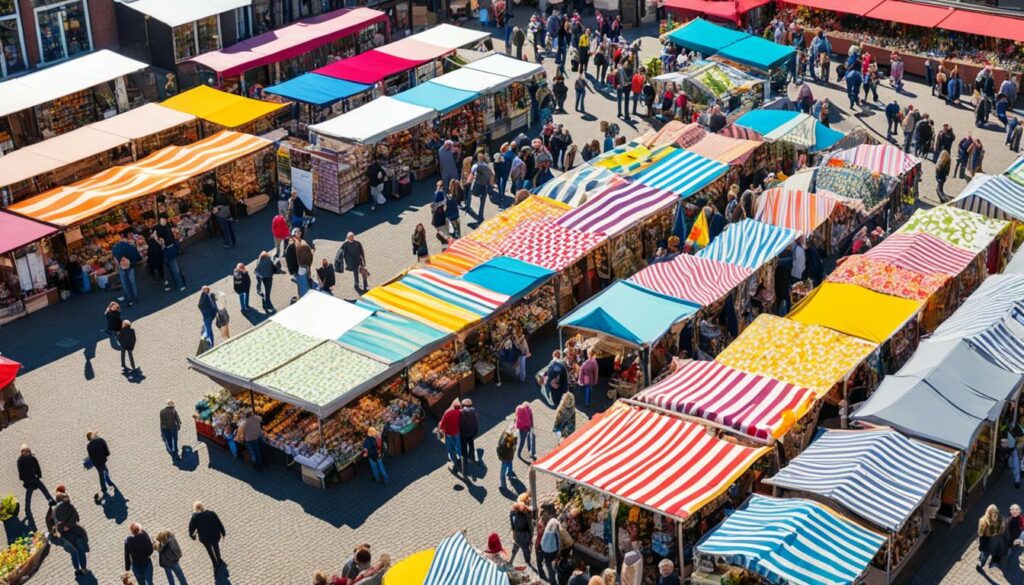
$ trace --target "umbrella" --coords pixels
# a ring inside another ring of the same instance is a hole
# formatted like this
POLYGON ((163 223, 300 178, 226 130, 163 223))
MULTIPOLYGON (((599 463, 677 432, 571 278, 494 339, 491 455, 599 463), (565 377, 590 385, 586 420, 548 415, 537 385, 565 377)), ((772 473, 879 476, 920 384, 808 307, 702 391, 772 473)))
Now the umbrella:
POLYGON ((423 585, 435 555, 436 549, 423 550, 403 559, 391 567, 384 575, 382 585, 423 585))
POLYGON ((21 368, 21 364, 8 358, 0 357, 0 388, 4 388, 15 380, 17 374, 21 368))

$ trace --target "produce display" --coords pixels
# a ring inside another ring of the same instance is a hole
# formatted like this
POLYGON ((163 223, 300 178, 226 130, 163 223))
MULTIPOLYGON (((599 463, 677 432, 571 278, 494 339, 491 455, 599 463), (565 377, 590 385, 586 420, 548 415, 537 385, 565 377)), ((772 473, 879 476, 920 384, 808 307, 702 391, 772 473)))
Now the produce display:
MULTIPOLYGON (((617 541, 620 559, 627 551, 637 549, 643 557, 644 574, 643 585, 654 585, 658 577, 657 564, 663 559, 678 560, 677 530, 675 521, 670 518, 636 507, 620 504, 616 515, 617 541)), ((708 525, 709 530, 714 525, 708 525)))
POLYGON ((41 562, 43 550, 49 545, 45 532, 38 531, 31 534, 18 538, 5 549, 0 552, 0 583, 20 583, 22 579, 28 577, 34 569, 31 565, 41 562))
POLYGON ((323 407, 359 387, 388 369, 387 365, 344 348, 336 342, 330 340, 321 343, 286 364, 276 368, 254 380, 257 384, 286 393, 310 404, 323 407))
POLYGON ((271 321, 267 321, 226 343, 220 344, 197 358, 204 365, 244 379, 253 379, 313 349, 320 341, 271 321))
POLYGON ((557 308, 554 286, 552 282, 539 288, 493 319, 491 326, 491 337, 496 345, 512 335, 513 324, 519 324, 528 337, 542 326, 554 318, 557 308))
POLYGON ((409 385, 413 394, 428 400, 447 388, 459 382, 464 375, 470 370, 469 364, 458 361, 456 357, 454 344, 447 344, 428 355, 409 369, 409 385))

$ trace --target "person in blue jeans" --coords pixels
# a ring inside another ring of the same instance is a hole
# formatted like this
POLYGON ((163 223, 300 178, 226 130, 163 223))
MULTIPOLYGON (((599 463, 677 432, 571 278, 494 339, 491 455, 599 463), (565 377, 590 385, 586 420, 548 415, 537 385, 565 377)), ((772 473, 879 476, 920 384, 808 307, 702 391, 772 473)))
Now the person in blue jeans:
POLYGON ((178 432, 181 426, 181 420, 176 410, 174 400, 168 400, 165 407, 159 413, 161 436, 167 450, 172 456, 177 457, 178 453, 178 432))
POLYGON ((126 303, 129 307, 138 302, 138 291, 136 281, 135 266, 142 261, 142 256, 134 242, 134 235, 127 231, 122 234, 122 239, 112 247, 111 252, 113 257, 117 264, 119 278, 124 294, 118 300, 126 303))
POLYGON ((154 551, 153 542, 150 536, 144 531, 139 523, 134 522, 129 526, 130 534, 124 541, 124 560, 126 572, 130 569, 137 581, 137 585, 154 585, 152 557, 154 551))
POLYGON ((69 553, 76 577, 88 573, 87 562, 88 540, 87 533, 79 524, 79 514, 71 502, 64 485, 58 485, 55 489, 55 505, 48 510, 46 518, 46 524, 52 543, 63 548, 69 553))
POLYGON ((499 476, 501 489, 506 491, 507 487, 506 478, 510 480, 516 477, 513 469, 517 440, 516 436, 511 428, 501 434, 497 448, 497 455, 501 464, 499 476))
POLYGON ((159 566, 164 569, 169 585, 175 585, 175 575, 177 577, 179 585, 188 585, 187 581, 180 565, 180 560, 182 556, 182 552, 174 534, 169 531, 165 530, 158 533, 154 541, 154 546, 157 552, 159 566))
POLYGON ((253 469, 258 470, 262 469, 262 451, 261 447, 262 431, 262 418, 251 410, 247 410, 247 416, 241 425, 246 449, 248 451, 253 469))
POLYGON ((462 406, 459 400, 455 399, 450 407, 443 415, 439 423, 438 427, 443 433, 448 459, 457 469, 461 463, 461 410, 462 406))
POLYGON ((97 503, 107 496, 107 491, 108 485, 116 487, 111 480, 107 464, 110 453, 107 443, 99 435, 98 431, 93 430, 86 433, 87 442, 87 451, 88 459, 96 470, 98 474, 100 486, 100 491, 95 495, 94 499, 97 503))
POLYGON ((239 298, 240 306, 243 313, 249 312, 253 310, 249 303, 249 298, 251 287, 251 278, 244 263, 238 263, 233 273, 233 288, 239 298))
MULTIPOLYGON (((163 259, 165 266, 173 281, 173 286, 182 291, 186 288, 178 260, 180 253, 179 245, 173 231, 173 228, 169 225, 167 216, 161 215, 158 224, 155 229, 157 236, 162 243, 163 249, 163 259)), ((170 290, 169 286, 164 290, 170 290)))
POLYGON ((388 483, 388 477, 383 462, 383 440, 379 431, 374 427, 367 428, 367 436, 364 440, 363 447, 363 452, 369 464, 373 476, 373 480, 380 483, 388 483))
POLYGON ((214 346, 214 336, 213 329, 218 310, 216 298, 207 285, 203 285, 198 303, 198 307, 202 317, 203 323, 203 336, 208 342, 211 348, 214 346))

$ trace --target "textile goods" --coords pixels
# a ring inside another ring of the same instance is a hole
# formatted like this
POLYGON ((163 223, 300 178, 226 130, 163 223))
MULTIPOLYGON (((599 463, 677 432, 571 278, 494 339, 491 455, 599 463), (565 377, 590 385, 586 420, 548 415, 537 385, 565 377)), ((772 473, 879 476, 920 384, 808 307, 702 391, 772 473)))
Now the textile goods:
POLYGON ((729 166, 683 149, 676 149, 654 164, 632 175, 636 181, 650 187, 671 191, 679 197, 685 198, 696 193, 728 171, 729 166))
POLYGON ((679 199, 674 193, 649 187, 640 183, 624 183, 616 186, 609 187, 596 194, 584 205, 570 211, 555 221, 558 225, 590 233, 601 233, 612 236, 637 226, 648 217, 678 203, 679 199))
POLYGON ((464 280, 488 289, 514 297, 528 294, 535 288, 554 276, 554 272, 513 258, 501 256, 492 259, 471 269, 462 276, 464 280))
POLYGON ((1010 165, 1004 173, 1004 175, 1016 183, 1024 186, 1024 155, 1010 165))
POLYGON ((953 464, 956 454, 906 437, 891 429, 857 431, 829 430, 817 438, 800 454, 766 483, 787 489, 811 493, 830 499, 880 527, 897 533, 953 464))
POLYGON ((840 160, 850 165, 862 167, 874 172, 883 174, 895 178, 899 178, 920 164, 920 159, 904 152, 897 147, 889 144, 882 144, 878 145, 860 145, 856 147, 835 152, 828 156, 826 160, 840 160))
POLYGON ((700 307, 693 303, 659 294, 627 281, 617 281, 594 297, 579 306, 559 321, 559 327, 572 327, 604 334, 636 346, 653 345, 676 323, 695 314, 700 307))
POLYGON ((796 420, 802 416, 816 398, 811 390, 769 378, 743 372, 717 362, 701 361, 686 361, 671 375, 635 396, 634 400, 668 410, 706 419, 762 440, 782 436, 796 420), (789 413, 788 422, 783 413, 789 413))
POLYGON ((249 98, 218 90, 205 85, 201 85, 160 102, 162 106, 196 117, 228 129, 237 128, 286 108, 288 104, 273 103, 249 98))
POLYGON ((458 532, 442 540, 438 546, 423 585, 508 585, 509 580, 506 574, 499 570, 498 566, 485 558, 473 547, 469 543, 462 532, 458 532))
POLYGON ((606 236, 602 234, 593 234, 582 232, 561 226, 549 221, 526 221, 516 228, 500 246, 500 253, 551 270, 558 272, 580 260, 605 241, 606 236))
POLYGON ((949 281, 950 276, 939 273, 928 275, 910 270, 865 255, 849 256, 828 276, 827 281, 855 285, 877 292, 905 299, 920 301, 926 301, 949 281))
POLYGON ((625 180, 617 174, 607 169, 588 165, 582 165, 547 182, 533 192, 538 195, 563 203, 573 208, 579 207, 587 202, 590 193, 623 183, 625 180))
POLYGON ((488 245, 465 238, 461 238, 456 240, 442 253, 431 256, 428 261, 429 266, 440 269, 455 275, 460 276, 475 267, 499 255, 498 250, 488 245))
POLYGON ((10 210, 41 221, 65 227, 97 217, 104 212, 125 202, 169 188, 195 176, 211 171, 220 166, 273 145, 270 141, 255 136, 228 131, 222 131, 210 137, 187 146, 168 146, 131 165, 113 167, 94 176, 72 184, 54 189, 10 206, 10 210))
POLYGON ((1014 220, 1024 221, 1024 185, 1019 184, 1002 175, 989 175, 977 174, 964 189, 949 205, 991 218, 1002 220, 1014 220))
POLYGON ((692 514, 721 494, 755 462, 770 451, 767 447, 751 448, 716 438, 701 425, 642 407, 617 403, 592 420, 533 465, 537 469, 592 488, 633 504, 681 520, 692 514))
POLYGON ((806 192, 775 188, 764 191, 758 201, 756 220, 777 226, 791 229, 808 235, 812 233, 831 216, 839 202, 834 198, 806 192))
POLYGON ((865 168, 849 166, 839 160, 832 163, 818 167, 814 173, 814 191, 829 191, 838 195, 863 201, 865 207, 870 211, 883 201, 888 199, 896 184, 895 180, 873 172, 865 168))
POLYGON ((883 294, 852 284, 825 282, 792 309, 787 318, 804 323, 825 326, 840 332, 880 344, 885 342, 907 322, 916 316, 923 306, 923 302, 883 294))
POLYGON ((779 499, 753 495, 744 505, 698 543, 697 552, 723 558, 727 563, 745 568, 765 577, 771 584, 787 583, 795 585, 853 585, 868 569, 872 560, 885 542, 884 536, 861 527, 821 504, 802 499, 779 499))
POLYGON ((762 313, 714 360, 720 363, 751 373, 773 378, 812 390, 820 397, 859 366, 877 348, 875 344, 822 327, 762 313))
POLYGON ((517 227, 526 221, 554 221, 566 214, 571 208, 565 204, 545 197, 531 196, 526 200, 503 211, 496 216, 486 221, 476 229, 462 238, 474 242, 496 247, 500 246, 517 227))
POLYGON ((896 233, 889 236, 866 253, 866 257, 923 274, 944 274, 955 277, 961 274, 970 264, 976 258, 976 254, 948 243, 941 239, 926 233, 896 233))
MULTIPOLYGON (((55 227, 8 213, 0 211, 0 254, 4 254, 40 240, 57 232, 55 227)), ((1 389, 5 384, 0 384, 1 389)))
POLYGON ((509 296, 489 290, 458 277, 450 275, 438 270, 417 268, 408 272, 399 282, 405 285, 447 302, 453 305, 470 311, 482 317, 490 315, 509 300, 509 296))
POLYGON ((293 304, 271 316, 270 320, 288 328, 317 339, 335 339, 354 327, 370 316, 372 312, 341 299, 328 294, 306 294, 293 304))
POLYGON ((415 359, 419 353, 432 349, 433 345, 449 336, 445 332, 385 310, 376 310, 367 318, 340 336, 338 340, 342 345, 375 357, 388 364, 415 359))
POLYGON ((669 261, 651 264, 634 275, 629 281, 665 295, 694 302, 704 306, 711 305, 731 293, 752 274, 752 270, 743 267, 693 255, 682 254, 669 261))
POLYGON ((368 300, 388 310, 446 332, 457 332, 480 320, 480 315, 469 310, 452 304, 399 281, 371 289, 363 296, 368 300))
POLYGON ((698 252, 696 256, 745 267, 754 271, 767 262, 781 254, 799 236, 796 231, 763 223, 752 219, 746 219, 740 222, 732 224, 705 248, 698 252))
POLYGON ((691 152, 722 163, 732 165, 743 165, 762 143, 757 141, 732 138, 718 134, 708 133, 698 142, 686 147, 691 152))
POLYGON ((939 206, 927 210, 919 209, 910 218, 896 233, 928 233, 956 246, 978 253, 986 249, 1008 225, 1006 221, 989 218, 979 214, 948 206, 939 206))

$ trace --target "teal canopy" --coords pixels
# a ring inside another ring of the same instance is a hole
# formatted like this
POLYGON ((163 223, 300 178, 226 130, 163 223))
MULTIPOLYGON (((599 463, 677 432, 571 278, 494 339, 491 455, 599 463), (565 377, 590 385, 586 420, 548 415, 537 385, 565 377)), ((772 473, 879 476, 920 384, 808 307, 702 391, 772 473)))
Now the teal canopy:
POLYGON ((691 50, 698 51, 705 57, 713 55, 728 46, 738 42, 750 36, 746 33, 714 24, 699 18, 697 18, 669 33, 667 38, 676 44, 691 50))
POLYGON ((630 282, 618 281, 573 311, 559 322, 559 327, 573 327, 605 334, 638 346, 655 343, 677 322, 694 314, 700 309, 699 305, 657 293, 630 282))
POLYGON ((462 90, 453 88, 429 81, 408 90, 395 95, 394 99, 411 104, 433 109, 443 114, 451 111, 478 98, 480 94, 476 92, 462 90))
POLYGON ((386 363, 406 362, 410 364, 432 350, 447 339, 450 335, 423 324, 385 310, 372 303, 360 300, 356 305, 376 312, 338 338, 339 343, 356 352, 377 358, 386 363))
POLYGON ((744 65, 764 71, 776 68, 785 63, 795 54, 795 48, 791 46, 786 46, 755 36, 749 36, 719 50, 718 55, 744 65))
POLYGON ((371 85, 362 84, 311 73, 307 73, 282 83, 265 88, 266 92, 286 98, 290 100, 307 103, 322 107, 372 89, 371 85))
POLYGON ((463 280, 500 293, 514 297, 527 294, 555 274, 555 272, 514 258, 499 256, 475 267, 463 275, 463 280))

